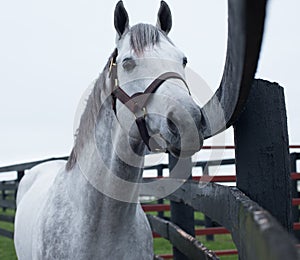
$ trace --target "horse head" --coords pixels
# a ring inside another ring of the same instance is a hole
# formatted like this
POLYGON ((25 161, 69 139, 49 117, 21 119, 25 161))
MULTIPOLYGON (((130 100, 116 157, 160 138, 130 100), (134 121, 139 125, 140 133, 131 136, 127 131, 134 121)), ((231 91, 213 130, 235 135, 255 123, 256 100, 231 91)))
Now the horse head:
POLYGON ((203 142, 203 137, 197 126, 200 125, 201 117, 200 109, 191 96, 185 80, 185 69, 187 62, 187 58, 184 54, 171 40, 168 35, 172 27, 172 17, 170 9, 166 3, 162 1, 158 14, 157 25, 139 24, 130 27, 128 15, 121 0, 116 7, 114 21, 116 32, 116 50, 111 62, 111 73, 115 83, 113 94, 116 115, 122 127, 126 130, 133 141, 143 141, 151 152, 168 151, 178 157, 190 156, 201 149, 203 142))

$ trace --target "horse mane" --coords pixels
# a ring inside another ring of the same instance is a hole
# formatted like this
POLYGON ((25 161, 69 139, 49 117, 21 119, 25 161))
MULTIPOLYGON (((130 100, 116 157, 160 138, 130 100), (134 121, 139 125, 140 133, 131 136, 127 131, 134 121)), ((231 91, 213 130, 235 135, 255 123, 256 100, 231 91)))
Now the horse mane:
POLYGON ((96 81, 92 90, 86 102, 86 106, 80 120, 79 126, 77 130, 76 130, 74 146, 72 150, 66 165, 66 170, 69 171, 75 166, 78 156, 84 145, 86 141, 93 133, 94 128, 98 113, 100 109, 102 103, 101 96, 101 91, 106 88, 106 76, 109 70, 111 59, 113 57, 116 55, 116 49, 111 55, 102 72, 99 77, 96 81))
MULTIPOLYGON (((88 98, 85 109, 81 117, 79 126, 76 132, 76 136, 73 149, 72 150, 66 165, 66 170, 69 171, 75 166, 78 156, 85 144, 86 140, 92 137, 93 132, 97 118, 98 113, 100 109, 102 103, 101 98, 101 91, 107 89, 106 82, 106 77, 109 72, 109 68, 111 59, 117 55, 117 49, 111 55, 108 61, 99 77, 95 83, 91 93, 88 98)), ((130 34, 130 45, 131 47, 137 55, 141 55, 147 47, 152 47, 159 43, 161 35, 165 36, 168 41, 173 44, 170 40, 165 33, 158 28, 152 25, 148 24, 143 24, 142 23, 131 27, 128 33, 130 34)))

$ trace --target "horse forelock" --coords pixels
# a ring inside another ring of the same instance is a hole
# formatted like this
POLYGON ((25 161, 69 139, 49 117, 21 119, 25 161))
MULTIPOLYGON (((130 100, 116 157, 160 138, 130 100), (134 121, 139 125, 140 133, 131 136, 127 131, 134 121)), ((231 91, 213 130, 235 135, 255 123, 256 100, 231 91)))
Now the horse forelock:
POLYGON ((142 54, 147 47, 152 47, 157 44, 159 43, 161 35, 162 32, 156 27, 152 25, 148 24, 142 24, 142 23, 134 26, 130 28, 129 35, 130 33, 130 45, 134 52, 138 54, 142 54))

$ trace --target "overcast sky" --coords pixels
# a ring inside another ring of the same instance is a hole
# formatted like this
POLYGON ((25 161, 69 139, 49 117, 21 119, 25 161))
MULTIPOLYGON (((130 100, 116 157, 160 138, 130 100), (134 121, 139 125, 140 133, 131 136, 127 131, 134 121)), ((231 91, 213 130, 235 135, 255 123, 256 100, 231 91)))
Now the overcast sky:
MULTIPOLYGON (((115 32, 113 25, 113 11, 117 1, 91 0, 23 0, 7 1, 1 0, 0 11, 0 76, 1 91, 0 100, 0 165, 5 165, 56 156, 68 155, 73 145, 73 123, 76 109, 82 94, 88 86, 100 73, 114 47, 115 32)), ((227 35, 227 5, 225 0, 169 0, 169 4, 173 14, 173 28, 169 36, 179 48, 187 54, 190 68, 200 74, 214 91, 218 87, 222 73, 225 58, 227 35)), ((300 38, 299 33, 300 17, 300 0, 270 0, 264 42, 258 69, 257 77, 277 82, 285 88, 288 117, 290 144, 300 144, 300 130, 299 103, 300 91, 299 84, 300 38)), ((160 0, 125 0, 124 3, 129 13, 131 25, 140 22, 155 23, 160 0)), ((226 144, 234 144, 230 129, 227 135, 226 144)))

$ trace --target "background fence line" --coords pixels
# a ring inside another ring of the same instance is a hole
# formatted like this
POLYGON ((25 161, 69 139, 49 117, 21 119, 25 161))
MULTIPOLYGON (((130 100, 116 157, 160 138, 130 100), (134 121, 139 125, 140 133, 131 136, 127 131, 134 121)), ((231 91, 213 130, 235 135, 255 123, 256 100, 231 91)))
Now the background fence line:
MULTIPOLYGON (((194 164, 194 168, 202 168, 202 175, 206 166, 207 171, 204 173, 208 175, 197 176, 193 176, 192 180, 194 181, 194 185, 202 181, 209 181, 213 183, 224 183, 229 182, 233 183, 237 180, 235 175, 214 176, 209 176, 209 167, 215 166, 219 164, 222 166, 227 165, 234 165, 235 161, 234 159, 225 159, 220 162, 219 160, 205 161, 201 161, 194 164)), ((300 204, 299 194, 297 190, 298 181, 300 180, 300 173, 297 173, 297 163, 300 159, 300 153, 291 153, 290 157, 291 161, 291 165, 295 165, 292 169, 291 178, 294 190, 293 195, 292 204, 294 208, 293 213, 294 213, 293 220, 294 221, 293 228, 296 236, 300 230, 299 213, 298 207, 300 204)), ((19 179, 14 180, 16 181, 8 181, 0 182, 0 190, 1 194, 0 201, 0 206, 3 210, 10 209, 15 210, 15 197, 19 179)), ((206 236, 209 238, 214 239, 214 235, 229 234, 233 231, 221 226, 214 226, 216 223, 209 222, 205 220, 196 220, 195 225, 205 226, 205 228, 195 228, 195 236, 206 236)), ((162 199, 153 204, 143 204, 143 208, 146 213, 156 212, 156 215, 166 221, 171 220, 163 213, 170 211, 171 206, 166 199, 162 199)), ((61 159, 67 160, 67 157, 61 157, 59 158, 53 158, 27 163, 14 165, 0 168, 0 174, 6 172, 11 172, 15 171, 24 174, 25 171, 41 163, 61 159)), ((163 170, 168 169, 168 164, 160 164, 155 166, 145 167, 145 172, 152 170, 156 170, 156 177, 154 178, 144 178, 145 181, 150 181, 156 178, 168 178, 162 176, 163 170)), ((227 249, 214 252, 216 256, 221 256, 225 255, 238 254, 238 251, 234 249, 227 249)), ((12 223, 14 222, 14 217, 10 216, 0 215, 0 221, 12 223)), ((0 229, 0 236, 4 236, 8 238, 13 238, 13 233, 3 229, 0 229)), ((205 149, 224 149, 224 147, 207 147, 206 145, 205 149)), ((186 200, 174 198, 167 198, 180 202, 184 201, 187 204, 186 200)), ((290 149, 300 149, 300 146, 292 145, 290 149)), ((172 255, 163 255, 163 259, 170 259, 172 255)), ((162 236, 154 232, 153 237, 157 238, 162 236)), ((234 149, 234 146, 226 146, 225 149, 234 149)), ((178 191, 173 194, 173 196, 177 195, 179 191, 178 191)), ((157 224, 159 220, 155 219, 157 224)), ((152 195, 150 194, 142 194, 145 195, 152 195)), ((184 241, 189 241, 185 239, 184 241)))

